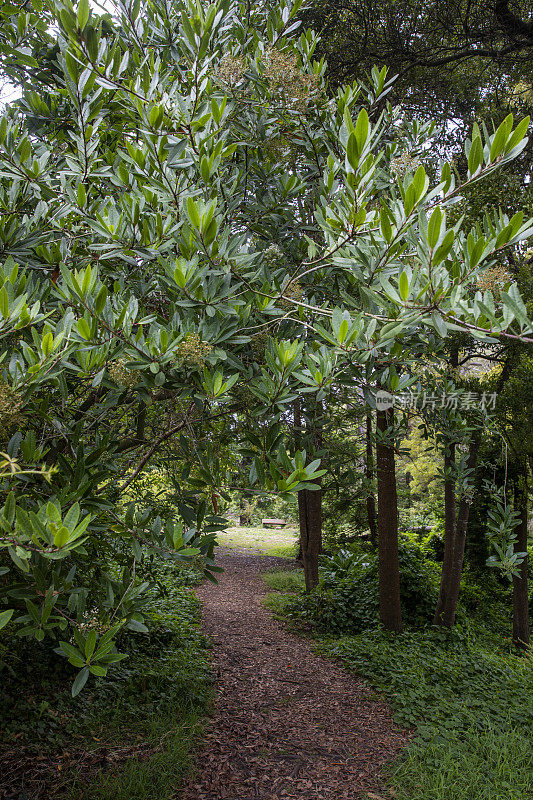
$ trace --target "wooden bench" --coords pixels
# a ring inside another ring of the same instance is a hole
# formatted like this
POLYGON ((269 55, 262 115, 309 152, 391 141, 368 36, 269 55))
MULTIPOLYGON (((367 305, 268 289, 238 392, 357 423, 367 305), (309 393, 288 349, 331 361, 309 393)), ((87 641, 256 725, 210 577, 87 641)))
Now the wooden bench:
POLYGON ((262 526, 266 528, 271 527, 279 527, 281 528, 287 526, 287 521, 282 519, 262 519, 262 526))

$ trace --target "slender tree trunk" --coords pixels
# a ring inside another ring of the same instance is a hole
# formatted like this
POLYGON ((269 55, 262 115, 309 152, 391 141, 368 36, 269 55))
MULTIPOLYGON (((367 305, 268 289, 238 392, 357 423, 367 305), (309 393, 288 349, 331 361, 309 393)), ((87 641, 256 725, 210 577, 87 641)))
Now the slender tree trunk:
MULTIPOLYGON (((322 548, 322 490, 315 491, 305 490, 298 491, 298 503, 300 538, 300 549, 299 553, 303 562, 306 591, 311 591, 318 583, 319 578, 318 567, 318 558, 322 548)), ((301 413, 299 401, 294 402, 294 432, 296 449, 300 449, 302 425, 301 413)), ((319 449, 321 445, 321 437, 320 424, 314 430, 315 446, 319 449)))
MULTIPOLYGON (((402 617, 400 595, 400 583, 398 549, 398 515, 394 449, 381 441, 381 437, 377 438, 376 453, 378 499, 378 546, 380 619, 386 630, 402 632, 402 617)), ((377 410, 377 430, 382 434, 393 425, 393 410, 377 410)))
POLYGON ((444 528, 444 553, 440 586, 439 595, 434 618, 434 625, 443 625, 442 617, 451 582, 452 564, 456 530, 456 509, 454 472, 455 466, 455 443, 451 442, 444 455, 444 466, 447 477, 444 484, 444 509, 445 513, 444 528))
MULTIPOLYGON (((370 412, 366 416, 366 477, 369 483, 374 479, 374 463, 373 452, 372 429, 372 418, 370 412)), ((367 498, 367 513, 371 544, 375 550, 377 546, 377 531, 376 508, 375 496, 373 490, 368 489, 367 498)))
MULTIPOLYGON (((459 503, 450 574, 442 616, 442 624, 446 627, 450 627, 454 624, 462 574, 466 536, 471 505, 471 498, 464 495, 459 503)), ((475 468, 481 440, 481 431, 476 431, 471 439, 469 453, 467 461, 467 467, 470 471, 475 468)))
MULTIPOLYGON (((522 648, 526 648, 530 643, 530 632, 528 590, 528 559, 526 555, 519 569, 519 577, 513 576, 513 643, 522 648)), ((517 539, 514 546, 514 552, 527 552, 528 526, 528 503, 527 480, 522 491, 517 491, 516 498, 520 512, 520 523, 517 529, 517 539)), ((524 470, 524 479, 528 476, 524 470)))
MULTIPOLYGON (((294 426, 294 448, 296 452, 301 449, 302 427, 300 403, 299 399, 296 399, 293 404, 294 426)), ((303 558, 302 537, 300 531, 300 536, 298 544, 298 549, 295 561, 303 563, 303 558)), ((300 523, 301 516, 300 505, 300 493, 298 493, 298 509, 299 525, 300 523)))
POLYGON ((319 580, 318 559, 321 550, 322 518, 322 491, 301 490, 298 495, 300 534, 306 589, 307 593, 317 586, 319 580))
MULTIPOLYGON (((450 588, 453 568, 453 557, 456 535, 456 494, 455 477, 456 455, 456 445, 454 441, 450 441, 444 455, 444 465, 445 473, 449 476, 445 479, 444 488, 444 550, 441 580, 437 605, 434 618, 434 625, 443 625, 443 614, 450 588)), ((453 341, 450 350, 450 365, 454 370, 458 368, 459 352, 457 344, 453 341)))

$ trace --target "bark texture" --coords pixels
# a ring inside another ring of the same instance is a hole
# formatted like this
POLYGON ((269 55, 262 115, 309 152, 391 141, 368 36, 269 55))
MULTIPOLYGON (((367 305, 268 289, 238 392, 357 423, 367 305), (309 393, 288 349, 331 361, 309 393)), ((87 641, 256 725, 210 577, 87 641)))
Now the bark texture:
POLYGON ((321 551, 322 529, 322 491, 301 490, 298 494, 300 537, 306 589, 309 593, 318 583, 319 578, 318 565, 318 557, 321 551))
MULTIPOLYGON (((472 500, 467 494, 463 494, 458 509, 453 550, 451 559, 449 580, 443 609, 441 617, 444 627, 452 627, 455 621, 456 612, 462 574, 467 528, 472 500)), ((467 468, 471 470, 475 469, 481 441, 481 432, 477 430, 471 440, 467 462, 467 468)))
MULTIPOLYGON (((318 558, 322 548, 322 490, 312 491, 305 489, 298 492, 298 502, 300 541, 299 555, 303 563, 306 591, 308 592, 318 585, 319 576, 318 565, 318 558)), ((301 448, 302 426, 302 418, 299 401, 294 402, 294 436, 295 446, 297 450, 301 448)), ((313 431, 314 444, 318 450, 321 445, 321 435, 320 426, 316 425, 313 431)))
MULTIPOLYGON (((400 583, 398 549, 398 512, 394 449, 382 441, 381 436, 378 436, 376 448, 377 481, 378 491, 378 543, 380 620, 387 631, 402 632, 402 617, 400 597, 400 583)), ((389 410, 377 410, 377 430, 382 434, 393 425, 393 411, 389 410)))
MULTIPOLYGON (((369 482, 373 480, 374 476, 374 463, 372 433, 372 418, 370 414, 366 414, 366 477, 369 482)), ((374 492, 369 490, 367 497, 367 513, 369 530, 371 543, 374 549, 377 547, 377 530, 376 507, 374 492)))

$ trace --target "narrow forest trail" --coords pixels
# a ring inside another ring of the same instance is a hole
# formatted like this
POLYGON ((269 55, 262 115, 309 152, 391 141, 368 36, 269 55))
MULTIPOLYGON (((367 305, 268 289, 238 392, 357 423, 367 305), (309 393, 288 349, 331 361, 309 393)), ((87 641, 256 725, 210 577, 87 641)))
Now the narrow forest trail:
POLYGON ((204 607, 204 630, 213 641, 213 665, 217 677, 216 708, 197 756, 197 774, 183 791, 182 800, 277 800, 288 798, 303 800, 355 800, 369 791, 388 797, 379 778, 383 766, 397 755, 406 740, 405 734, 393 724, 388 705, 372 699, 371 691, 340 666, 313 654, 307 641, 292 634, 274 620, 260 602, 267 589, 260 577, 261 572, 286 564, 285 560, 243 552, 227 551, 219 560, 225 571, 218 586, 205 584, 197 590, 204 607))

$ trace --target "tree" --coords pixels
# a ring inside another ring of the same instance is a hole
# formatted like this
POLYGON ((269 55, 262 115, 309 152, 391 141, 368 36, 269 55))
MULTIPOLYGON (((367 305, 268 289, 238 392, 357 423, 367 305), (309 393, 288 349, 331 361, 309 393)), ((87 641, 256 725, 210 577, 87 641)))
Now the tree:
POLYGON ((398 506, 395 467, 394 442, 387 439, 393 432, 393 415, 391 409, 377 410, 377 429, 376 458, 378 497, 378 539, 380 619, 386 629, 397 632, 402 631, 402 617, 400 597, 400 579, 398 549, 398 506))
POLYGON ((490 291, 471 295, 480 266, 531 234, 523 215, 493 215, 471 233, 447 225, 446 210, 465 188, 517 157, 526 145, 527 118, 514 127, 510 116, 493 132, 475 130, 466 147, 468 171, 463 187, 445 163, 432 183, 423 165, 400 172, 397 158, 408 148, 421 157, 431 145, 431 126, 401 120, 401 111, 385 104, 391 84, 384 69, 372 71, 370 89, 356 83, 327 98, 323 63, 312 60, 317 38, 298 29, 299 4, 198 4, 184 0, 171 7, 136 3, 117 6, 115 17, 98 17, 84 0, 75 9, 67 0, 48 6, 55 23, 59 76, 43 78, 42 92, 27 91, 18 104, 7 108, 0 122, 0 233, 3 261, 0 276, 1 396, 4 509, 0 516, 5 630, 60 644, 63 653, 78 670, 74 692, 121 657, 115 647, 119 630, 143 631, 142 602, 149 587, 142 577, 145 558, 164 552, 179 559, 202 555, 208 576, 215 572, 214 547, 231 475, 217 451, 221 425, 239 433, 235 456, 251 465, 241 484, 287 495, 318 488, 323 470, 301 450, 291 456, 281 420, 299 396, 319 403, 336 382, 359 380, 395 390, 408 375, 399 377, 405 346, 417 353, 458 328, 477 336, 531 342, 532 327, 516 285, 507 286, 496 304, 490 291), (175 515, 163 520, 157 508, 125 506, 122 495, 165 448, 174 456, 175 515))
POLYGON ((466 126, 470 126, 483 107, 496 117, 508 111, 509 90, 519 87, 520 94, 527 94, 533 63, 533 36, 528 3, 521 0, 511 3, 506 0, 450 0, 445 3, 434 2, 423 5, 412 0, 316 0, 303 18, 321 34, 321 51, 328 60, 328 74, 335 85, 364 76, 374 63, 384 63, 400 77, 393 91, 394 100, 423 119, 455 120, 455 133, 449 129, 448 137, 457 140, 457 125, 462 136, 466 126))

